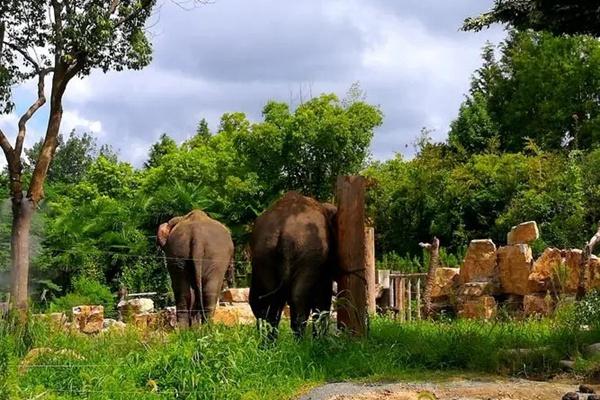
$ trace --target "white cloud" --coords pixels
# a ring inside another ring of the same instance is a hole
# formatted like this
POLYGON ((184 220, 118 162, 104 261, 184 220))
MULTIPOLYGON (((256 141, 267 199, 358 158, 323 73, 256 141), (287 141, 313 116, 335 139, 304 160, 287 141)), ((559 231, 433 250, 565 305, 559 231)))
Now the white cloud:
POLYGON ((82 117, 77 110, 73 111, 64 111, 61 124, 61 132, 69 132, 73 130, 80 132, 86 132, 94 134, 101 137, 103 132, 102 131, 102 125, 101 121, 97 120, 93 120, 82 117))

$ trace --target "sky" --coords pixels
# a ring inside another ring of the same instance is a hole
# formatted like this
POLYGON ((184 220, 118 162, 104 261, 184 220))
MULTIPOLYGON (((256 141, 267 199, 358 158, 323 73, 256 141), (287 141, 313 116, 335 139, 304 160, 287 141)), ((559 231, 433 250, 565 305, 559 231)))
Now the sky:
MULTIPOLYGON (((141 71, 109 72, 94 71, 89 77, 71 82, 67 90, 61 132, 67 133, 74 129, 93 133, 101 144, 111 144, 121 157, 139 167, 147 157, 149 147, 165 132, 180 143, 193 135, 198 121, 206 117, 212 130, 216 129, 223 112, 242 111, 253 121, 260 121, 262 108, 268 100, 284 101, 295 107, 302 101, 322 93, 335 93, 342 98, 354 81, 359 82, 369 103, 380 106, 384 114, 384 123, 375 133, 371 148, 373 158, 386 160, 399 153, 409 157, 414 154, 414 143, 422 127, 431 130, 434 141, 443 141, 468 89, 472 72, 481 65, 481 50, 486 41, 498 44, 506 35, 500 26, 477 33, 459 31, 462 20, 490 9, 493 0, 214 0, 210 3, 193 7, 189 0, 177 5, 173 0, 159 0, 160 6, 152 19, 149 30, 154 47, 153 63, 141 71)), ((16 113, 0 117, 0 128, 13 140, 18 117, 34 99, 34 84, 30 82, 15 90, 16 113)), ((26 146, 40 139, 47 120, 47 107, 30 122, 26 146)), ((0 154, 0 166, 6 161, 0 154)))

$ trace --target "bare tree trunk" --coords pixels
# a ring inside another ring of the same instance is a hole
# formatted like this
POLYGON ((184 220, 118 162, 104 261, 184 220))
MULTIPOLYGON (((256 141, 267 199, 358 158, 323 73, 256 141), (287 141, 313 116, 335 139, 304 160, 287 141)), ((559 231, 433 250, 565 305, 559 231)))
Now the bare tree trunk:
POLYGON ((600 240, 600 221, 598 224, 598 230, 594 236, 588 241, 584 247, 580 265, 579 266, 579 274, 577 291, 576 298, 579 300, 585 296, 586 292, 585 277, 585 273, 589 265, 589 261, 592 255, 595 246, 600 240))
POLYGON ((419 243, 420 246, 429 251, 430 255, 429 269, 427 274, 425 288, 423 296, 423 308, 422 312, 425 319, 429 318, 433 313, 431 296, 433 287, 435 283, 436 273, 437 269, 439 266, 439 239, 435 237, 434 238, 431 244, 427 243, 419 243))
POLYGON ((20 310, 26 310, 28 305, 28 283, 29 265, 30 243, 30 230, 34 207, 31 201, 20 196, 22 198, 13 197, 12 203, 13 219, 12 225, 11 248, 11 300, 12 306, 20 310))

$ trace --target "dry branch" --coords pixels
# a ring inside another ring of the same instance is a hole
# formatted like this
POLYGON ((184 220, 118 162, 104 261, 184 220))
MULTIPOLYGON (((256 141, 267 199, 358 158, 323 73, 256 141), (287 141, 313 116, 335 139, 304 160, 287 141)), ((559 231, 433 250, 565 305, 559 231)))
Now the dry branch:
POLYGON ((425 318, 429 318, 431 316, 433 307, 432 306, 431 296, 436 275, 437 268, 439 267, 439 245, 440 243, 438 238, 434 236, 432 243, 419 243, 419 245, 430 253, 429 265, 423 297, 423 308, 422 313, 425 318))

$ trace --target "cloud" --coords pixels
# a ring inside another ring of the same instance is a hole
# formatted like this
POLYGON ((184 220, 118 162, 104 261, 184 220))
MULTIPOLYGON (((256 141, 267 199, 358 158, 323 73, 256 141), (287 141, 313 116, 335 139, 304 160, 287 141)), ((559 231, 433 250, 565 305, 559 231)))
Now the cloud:
MULTIPOLYGON (((457 0, 442 2, 435 0, 370 1, 348 0, 307 0, 300 2, 288 0, 218 0, 212 4, 186 11, 169 2, 164 3, 151 29, 155 52, 153 63, 142 71, 94 72, 90 77, 72 82, 67 91, 64 107, 63 134, 74 128, 98 133, 101 141, 121 150, 121 156, 139 166, 143 163, 150 145, 165 131, 180 142, 193 134, 198 121, 205 117, 215 129, 223 112, 243 111, 253 120, 260 120, 262 106, 271 99, 297 104, 303 98, 325 92, 335 92, 342 97, 353 81, 360 81, 369 102, 380 105, 385 115, 384 125, 376 132, 372 147, 375 158, 389 158, 396 152, 412 155, 412 145, 423 126, 433 129, 435 140, 443 140, 469 85, 470 75, 481 63, 480 52, 486 40, 500 41, 505 35, 499 27, 475 34, 458 31, 465 17, 477 14, 489 8, 493 1, 457 0)), ((45 130, 44 113, 31 124, 32 133, 45 130)), ((33 84, 21 90, 31 99, 33 84)))

